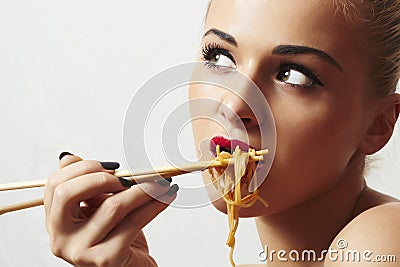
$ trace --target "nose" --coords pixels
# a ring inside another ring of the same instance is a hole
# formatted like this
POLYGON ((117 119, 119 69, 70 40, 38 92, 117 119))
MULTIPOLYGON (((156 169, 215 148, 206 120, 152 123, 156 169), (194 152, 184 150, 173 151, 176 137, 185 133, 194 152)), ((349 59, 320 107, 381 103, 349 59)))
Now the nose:
POLYGON ((234 125, 238 126, 242 124, 247 128, 254 127, 262 123, 262 109, 265 105, 262 105, 260 101, 264 97, 254 82, 244 75, 240 73, 238 79, 235 78, 231 88, 225 89, 219 108, 219 114, 234 125))
POLYGON ((242 125, 248 129, 256 126, 260 123, 257 119, 255 114, 256 112, 256 108, 253 103, 255 103, 255 99, 251 99, 257 94, 252 94, 248 86, 240 86, 242 87, 233 91, 226 90, 220 104, 219 111, 220 115, 236 127, 240 127, 242 125))
POLYGON ((242 65, 240 70, 231 81, 230 90, 225 90, 220 106, 219 111, 222 116, 236 126, 242 124, 248 129, 254 127, 260 126, 266 118, 266 100, 264 95, 256 83, 258 75, 261 75, 261 66, 257 60, 251 59, 244 65, 242 65))

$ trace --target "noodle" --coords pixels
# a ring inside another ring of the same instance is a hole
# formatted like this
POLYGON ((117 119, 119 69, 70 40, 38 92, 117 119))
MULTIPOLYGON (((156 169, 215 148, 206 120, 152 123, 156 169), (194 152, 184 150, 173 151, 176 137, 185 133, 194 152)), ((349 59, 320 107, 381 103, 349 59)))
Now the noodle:
POLYGON ((239 210, 242 208, 246 208, 251 207, 258 199, 264 206, 269 207, 265 200, 258 196, 257 179, 254 179, 254 190, 252 193, 247 187, 249 194, 243 198, 242 195, 241 188, 242 184, 248 186, 248 182, 251 180, 255 173, 256 167, 256 161, 249 161, 250 156, 255 156, 255 150, 250 148, 248 152, 242 152, 237 146, 232 156, 229 152, 220 151, 220 146, 216 145, 217 159, 218 161, 222 162, 233 157, 234 163, 234 175, 233 179, 228 172, 224 172, 226 168, 215 168, 218 174, 218 178, 215 178, 213 169, 209 169, 214 187, 221 193, 225 202, 226 202, 229 228, 229 235, 226 243, 230 248, 230 253, 229 257, 231 265, 234 267, 236 265, 233 259, 233 255, 235 244, 235 236, 239 221, 239 210))

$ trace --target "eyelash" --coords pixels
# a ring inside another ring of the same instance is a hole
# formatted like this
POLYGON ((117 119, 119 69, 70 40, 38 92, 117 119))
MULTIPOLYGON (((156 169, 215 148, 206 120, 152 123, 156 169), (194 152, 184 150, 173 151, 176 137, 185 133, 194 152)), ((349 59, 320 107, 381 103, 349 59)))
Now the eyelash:
POLYGON ((215 68, 219 69, 220 68, 225 68, 222 66, 220 66, 209 62, 213 59, 213 55, 217 55, 220 54, 225 56, 229 58, 236 66, 236 62, 232 54, 227 50, 222 48, 219 44, 215 43, 209 43, 211 44, 206 44, 202 49, 202 58, 205 62, 205 66, 209 67, 210 68, 215 68))
MULTIPOLYGON (((311 84, 306 85, 302 85, 287 83, 280 81, 286 85, 295 88, 306 89, 315 87, 316 85, 321 86, 325 85, 319 80, 319 75, 313 72, 301 64, 296 63, 289 61, 283 61, 279 66, 276 71, 276 78, 281 73, 288 70, 294 70, 299 72, 305 75, 311 80, 311 84)), ((205 62, 205 66, 209 68, 214 68, 219 69, 225 67, 214 64, 209 61, 213 59, 213 55, 217 55, 220 54, 225 56, 229 58, 236 66, 236 62, 232 54, 227 50, 223 48, 217 43, 210 43, 203 46, 202 51, 202 58, 205 62)))
POLYGON ((319 75, 315 73, 301 64, 296 63, 289 61, 285 61, 281 63, 276 72, 276 76, 278 79, 278 77, 282 72, 290 70, 294 70, 299 72, 303 74, 311 80, 311 83, 307 85, 301 85, 288 83, 282 82, 289 86, 296 88, 312 88, 316 86, 316 85, 320 86, 324 86, 324 84, 320 81, 319 76, 319 75))

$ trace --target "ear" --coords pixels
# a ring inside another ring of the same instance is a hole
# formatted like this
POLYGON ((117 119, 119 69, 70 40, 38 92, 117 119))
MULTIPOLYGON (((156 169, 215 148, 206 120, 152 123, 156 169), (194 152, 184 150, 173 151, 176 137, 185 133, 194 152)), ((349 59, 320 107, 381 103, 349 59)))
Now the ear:
POLYGON ((370 155, 375 153, 384 147, 392 136, 396 122, 399 116, 400 108, 400 94, 391 94, 382 99, 382 103, 378 111, 372 124, 369 128, 363 140, 360 148, 362 152, 366 155, 370 155))

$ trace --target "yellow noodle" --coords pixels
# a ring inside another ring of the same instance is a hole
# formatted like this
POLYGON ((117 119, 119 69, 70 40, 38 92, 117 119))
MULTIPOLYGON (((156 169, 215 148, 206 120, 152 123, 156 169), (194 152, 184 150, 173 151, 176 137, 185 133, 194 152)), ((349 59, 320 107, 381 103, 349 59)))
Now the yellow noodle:
POLYGON ((227 210, 229 230, 228 238, 226 243, 230 248, 230 252, 229 256, 230 262, 233 267, 236 265, 233 259, 233 256, 235 244, 235 235, 238 227, 239 219, 239 210, 242 208, 247 208, 252 206, 258 199, 264 206, 268 207, 268 203, 258 195, 257 179, 253 180, 255 189, 246 196, 242 197, 241 187, 242 183, 242 178, 246 178, 246 184, 254 176, 256 168, 256 163, 253 161, 249 161, 250 156, 255 156, 255 150, 250 148, 248 152, 242 152, 238 146, 232 154, 219 150, 221 146, 217 145, 216 148, 217 158, 220 162, 233 157, 234 161, 234 178, 230 177, 230 174, 224 172, 226 168, 215 168, 219 178, 215 177, 213 170, 209 169, 211 175, 211 179, 214 186, 221 194, 227 206, 227 210))

